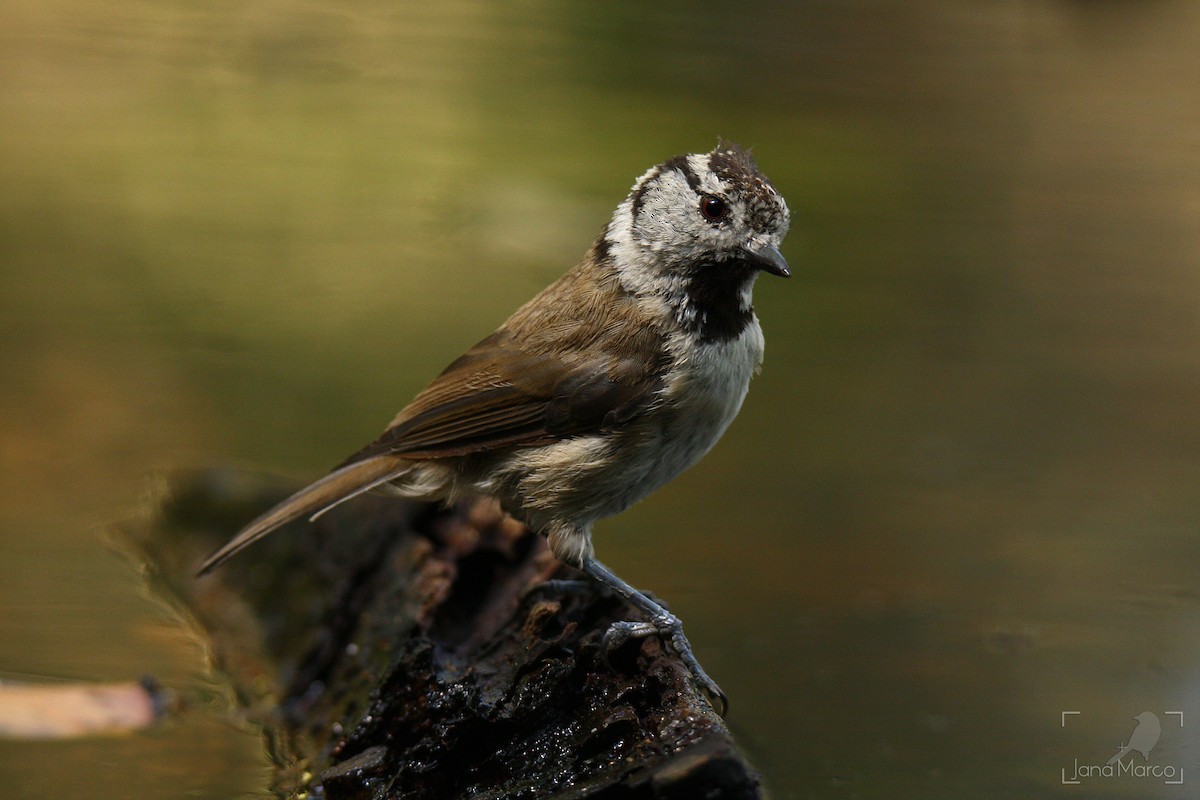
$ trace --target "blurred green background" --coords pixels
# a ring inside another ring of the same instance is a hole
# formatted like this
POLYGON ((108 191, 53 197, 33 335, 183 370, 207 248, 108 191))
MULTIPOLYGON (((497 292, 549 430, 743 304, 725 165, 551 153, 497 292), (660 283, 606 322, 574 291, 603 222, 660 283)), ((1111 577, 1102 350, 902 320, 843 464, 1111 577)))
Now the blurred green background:
MULTIPOLYGON (((769 347, 740 419, 706 461, 649 500, 598 528, 597 551, 624 578, 670 600, 704 663, 732 698, 731 725, 776 798, 1179 798, 1191 789, 1127 776, 1063 786, 1074 763, 1103 764, 1129 736, 1137 713, 1151 709, 1164 721, 1150 764, 1200 768, 1200 8, 1193 0, 902 0, 787 3, 397 3, 0 1, 0 680, 120 680, 150 673, 177 689, 212 687, 200 647, 105 543, 106 526, 134 512, 154 474, 216 463, 312 479, 373 436, 430 377, 581 256, 639 173, 676 153, 709 149, 720 135, 749 146, 792 207, 791 282, 761 279, 756 299, 769 347)), ((211 798, 265 795, 270 767, 259 736, 201 709, 145 736, 54 744, 0 743, 0 781, 6 797, 211 798)))

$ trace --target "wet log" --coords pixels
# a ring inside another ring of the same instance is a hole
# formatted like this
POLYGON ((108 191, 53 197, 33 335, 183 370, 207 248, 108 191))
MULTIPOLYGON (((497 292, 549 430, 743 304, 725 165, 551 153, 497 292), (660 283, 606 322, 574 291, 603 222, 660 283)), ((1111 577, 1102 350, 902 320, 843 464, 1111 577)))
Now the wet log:
POLYGON ((235 473, 214 471, 176 479, 152 519, 131 533, 154 584, 196 622, 210 644, 213 663, 226 678, 246 716, 262 724, 278 766, 276 791, 342 800, 481 798, 745 799, 761 797, 758 776, 741 756, 721 718, 694 686, 685 667, 655 637, 627 642, 613 653, 602 653, 601 638, 611 621, 636 618, 635 612, 551 558, 544 541, 484 501, 469 508, 446 509, 389 498, 362 497, 311 523, 294 524, 250 548, 209 576, 192 577, 201 558, 291 487, 265 487, 235 473))

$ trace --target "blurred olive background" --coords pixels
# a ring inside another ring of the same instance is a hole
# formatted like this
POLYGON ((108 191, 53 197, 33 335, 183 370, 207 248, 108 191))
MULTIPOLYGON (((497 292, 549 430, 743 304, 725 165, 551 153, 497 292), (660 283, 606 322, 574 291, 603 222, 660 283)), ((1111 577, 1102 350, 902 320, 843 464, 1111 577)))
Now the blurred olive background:
MULTIPOLYGON (((707 667, 732 697, 731 725, 776 798, 1186 797, 1193 789, 1127 776, 1062 786, 1074 763, 1104 764, 1149 709, 1164 725, 1150 764, 1200 770, 1200 498, 1200 3, 1006 0, 767 3, 397 3, 0 1, 0 680, 112 680, 152 674, 176 689, 215 689, 200 647, 106 543, 106 527, 136 511, 154 474, 213 463, 312 479, 370 438, 437 371, 580 257, 639 173, 676 153, 709 149, 720 135, 748 145, 792 206, 791 281, 760 279, 756 301, 768 342, 766 363, 735 426, 703 464, 597 532, 600 556, 628 580, 670 600, 707 667)), ((0 784, 6 797, 216 798, 265 795, 271 770, 258 734, 226 722, 218 709, 195 711, 148 735, 65 744, 0 743, 0 784)))

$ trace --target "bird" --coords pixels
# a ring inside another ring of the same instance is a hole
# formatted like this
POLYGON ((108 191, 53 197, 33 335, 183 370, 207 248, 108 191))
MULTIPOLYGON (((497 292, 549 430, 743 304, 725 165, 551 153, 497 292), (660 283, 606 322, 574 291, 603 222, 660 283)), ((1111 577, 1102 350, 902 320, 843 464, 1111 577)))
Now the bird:
POLYGON ((1107 765, 1111 766, 1120 761, 1126 755, 1132 751, 1140 752, 1144 760, 1148 760, 1149 753, 1156 745, 1161 735, 1161 725, 1157 715, 1149 711, 1144 711, 1133 718, 1138 724, 1128 739, 1108 761, 1107 765))
POLYGON ((201 576, 265 535, 302 516, 313 518, 361 494, 373 491, 448 503, 469 496, 491 496, 509 514, 546 537, 552 554, 632 605, 645 619, 613 623, 604 635, 605 653, 627 639, 658 635, 679 656, 708 698, 727 710, 728 698, 697 662, 679 620, 662 603, 624 582, 596 558, 592 537, 593 523, 625 510, 691 466, 715 445, 737 414, 763 358, 764 336, 752 304, 752 290, 760 273, 790 278, 790 267, 779 249, 791 223, 788 205, 745 148, 723 140, 712 151, 675 156, 643 173, 581 260, 450 365, 400 411, 383 433, 327 474, 254 519, 199 567, 201 576))

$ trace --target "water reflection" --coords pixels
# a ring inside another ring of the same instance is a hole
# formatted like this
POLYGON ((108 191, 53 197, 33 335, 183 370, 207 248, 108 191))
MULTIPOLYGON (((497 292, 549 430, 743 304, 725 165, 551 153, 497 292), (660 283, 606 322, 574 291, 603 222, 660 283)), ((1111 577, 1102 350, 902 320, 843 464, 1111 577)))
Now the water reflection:
MULTIPOLYGON (((672 601, 709 669, 734 699, 733 724, 777 797, 1049 797, 1062 795, 1061 769, 1108 760, 1146 709, 1164 722, 1148 763, 1196 768, 1196 754, 1167 711, 1197 712, 1196 598, 1200 384, 1200 118, 1200 12, 1192 3, 762 4, 633 10, 442 4, 407 10, 374 3, 348 10, 280 3, 231 11, 179 5, 63 3, 0 10, 0 349, 7 371, 0 392, 0 674, 122 679, 148 672, 185 686, 199 682, 198 656, 94 537, 96 527, 130 508, 155 468, 222 461, 311 478, 370 437, 432 374, 575 259, 644 166, 726 136, 752 146, 796 213, 787 253, 799 280, 758 288, 769 354, 740 420, 712 456, 681 481, 599 530, 598 547, 617 572, 672 601)), ((0 744, 0 758, 21 796, 63 796, 67 763, 153 763, 206 797, 264 786, 255 737, 184 726, 157 737, 60 750, 0 744)), ((92 774, 92 789, 111 796, 172 796, 178 786, 121 770, 92 774)), ((1073 788, 1091 796, 1180 797, 1181 788, 1121 775, 1073 788)))

